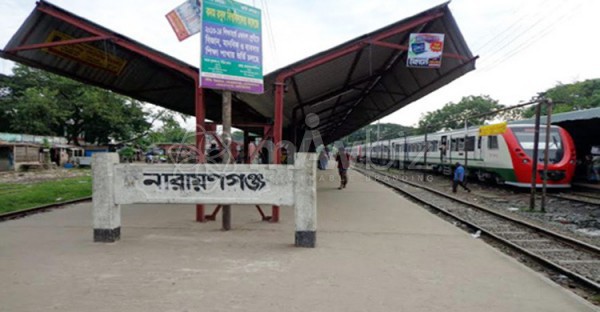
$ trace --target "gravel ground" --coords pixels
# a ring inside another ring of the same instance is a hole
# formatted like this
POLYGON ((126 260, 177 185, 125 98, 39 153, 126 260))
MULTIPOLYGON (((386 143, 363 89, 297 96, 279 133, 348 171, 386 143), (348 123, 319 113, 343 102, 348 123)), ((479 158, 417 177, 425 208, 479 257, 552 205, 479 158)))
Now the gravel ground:
MULTIPOLYGON (((530 191, 508 186, 500 186, 492 184, 471 181, 468 185, 473 191, 469 194, 460 187, 456 195, 461 198, 520 218, 527 221, 591 244, 600 247, 600 206, 573 202, 563 199, 547 197, 545 213, 540 212, 541 198, 537 197, 535 211, 529 211, 530 191)), ((389 170, 388 173, 411 182, 421 183, 438 190, 451 193, 451 180, 449 176, 406 170, 408 171, 389 170)), ((556 190, 549 190, 548 194, 558 193, 556 190)), ((539 197, 542 191, 538 191, 539 197)))

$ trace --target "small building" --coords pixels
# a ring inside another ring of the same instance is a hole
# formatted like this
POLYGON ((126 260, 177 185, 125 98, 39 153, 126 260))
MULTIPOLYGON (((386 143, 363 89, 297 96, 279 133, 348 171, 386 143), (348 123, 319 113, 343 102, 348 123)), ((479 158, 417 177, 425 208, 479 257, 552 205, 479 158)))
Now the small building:
POLYGON ((195 145, 191 144, 169 143, 158 143, 152 151, 153 155, 159 155, 155 161, 156 162, 161 162, 162 159, 167 162, 172 163, 196 163, 197 155, 197 150, 195 145))
POLYGON ((59 166, 63 166, 67 163, 75 163, 75 160, 83 156, 84 150, 83 148, 76 146, 64 144, 54 144, 50 149, 50 156, 51 162, 55 163, 59 166))
POLYGON ((17 171, 24 167, 41 167, 42 163, 41 160, 40 145, 31 143, 6 143, 0 142, 0 172, 7 171, 17 171))

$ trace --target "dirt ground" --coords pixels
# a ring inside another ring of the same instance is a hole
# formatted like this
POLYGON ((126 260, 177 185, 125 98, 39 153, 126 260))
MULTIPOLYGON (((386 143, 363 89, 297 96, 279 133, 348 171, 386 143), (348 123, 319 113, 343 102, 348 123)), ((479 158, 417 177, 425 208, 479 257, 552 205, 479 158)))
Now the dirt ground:
POLYGON ((23 184, 35 182, 39 182, 63 179, 66 178, 82 176, 87 176, 91 175, 91 170, 87 169, 73 169, 55 168, 57 169, 37 170, 13 172, 0 172, 0 183, 16 183, 23 184))

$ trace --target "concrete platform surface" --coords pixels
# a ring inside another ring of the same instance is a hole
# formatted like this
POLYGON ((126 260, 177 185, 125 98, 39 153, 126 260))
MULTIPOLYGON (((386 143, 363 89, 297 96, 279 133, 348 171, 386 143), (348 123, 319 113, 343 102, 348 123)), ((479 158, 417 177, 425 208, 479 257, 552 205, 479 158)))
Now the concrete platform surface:
POLYGON ((121 240, 115 244, 92 243, 91 204, 87 203, 0 224, 0 311, 262 311, 411 311, 487 311, 599 311, 596 307, 555 285, 542 276, 401 197, 390 190, 351 171, 349 186, 338 191, 336 170, 319 171, 317 249, 294 248, 294 222, 292 208, 282 207, 281 222, 277 224, 263 223, 252 206, 232 206, 232 232, 220 231, 220 221, 203 224, 194 222, 195 208, 188 205, 134 205, 123 207, 123 223, 121 240))

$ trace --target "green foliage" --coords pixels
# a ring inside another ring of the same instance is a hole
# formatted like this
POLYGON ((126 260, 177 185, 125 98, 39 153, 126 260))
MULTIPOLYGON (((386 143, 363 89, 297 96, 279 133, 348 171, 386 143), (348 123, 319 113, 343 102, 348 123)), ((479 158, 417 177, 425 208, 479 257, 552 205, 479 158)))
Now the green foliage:
POLYGON ((92 180, 90 176, 71 178, 55 181, 51 181, 29 184, 18 184, 14 183, 6 184, 0 184, 0 213, 4 213, 14 211, 60 202, 91 196, 92 192, 92 180))
MULTIPOLYGON (((484 121, 499 117, 508 120, 533 117, 536 108, 532 106, 521 109, 513 109, 492 115, 487 113, 504 108, 499 102, 486 95, 476 96, 471 95, 462 98, 459 103, 449 102, 440 109, 424 114, 419 121, 419 128, 412 132, 410 128, 398 125, 394 125, 408 130, 410 135, 434 132, 443 129, 459 129, 464 127, 464 119, 469 116, 468 125, 482 125, 484 121), (484 115, 475 118, 478 115, 484 115)), ((536 95, 531 99, 546 98, 552 99, 554 103, 553 112, 558 113, 600 107, 600 79, 592 79, 571 84, 560 84, 536 95)), ((371 140, 376 140, 377 125, 370 125, 357 131, 345 138, 345 144, 364 141, 368 131, 371 140)), ((399 137, 398 132, 404 131, 395 129, 388 132, 387 127, 383 125, 381 139, 387 139, 389 134, 393 137, 399 137)), ((545 106, 542 106, 542 113, 545 114, 545 106)))
POLYGON ((162 111, 157 114, 156 119, 163 123, 161 127, 148 133, 143 139, 143 140, 147 146, 157 143, 170 143, 195 144, 195 137, 194 133, 187 130, 180 125, 176 118, 176 113, 162 111))
POLYGON ((135 150, 131 147, 127 146, 129 147, 125 147, 121 149, 120 149, 118 153, 123 157, 128 158, 133 157, 135 153, 135 150))
POLYGON ((66 136, 74 144, 79 145, 78 138, 83 136, 88 143, 105 144, 113 140, 120 141, 128 139, 149 129, 151 125, 146 120, 147 113, 142 109, 142 103, 112 92, 93 87, 53 74, 21 65, 17 65, 13 70, 13 76, 6 76, 0 77, 0 127, 0 131, 44 135, 66 136))
POLYGON ((355 143, 361 143, 367 141, 367 137, 369 141, 377 141, 379 131, 379 139, 383 140, 396 138, 404 134, 408 135, 412 135, 416 129, 413 128, 391 123, 382 123, 380 124, 373 124, 366 126, 344 138, 344 144, 349 146, 355 143))
POLYGON ((242 131, 233 131, 232 134, 232 140, 238 142, 243 142, 244 139, 244 135, 242 131))
POLYGON ((485 120, 493 118, 489 115, 478 117, 473 117, 476 116, 486 114, 504 107, 497 103, 499 102, 486 95, 476 96, 470 96, 464 97, 457 103, 449 102, 440 109, 426 114, 419 121, 419 133, 434 132, 443 129, 456 129, 464 127, 464 121, 467 116, 469 125, 478 124, 483 124, 485 120))
MULTIPOLYGON (((559 113, 587 109, 596 107, 600 107, 600 79, 593 79, 569 84, 560 84, 540 94, 540 96, 550 99, 554 102, 553 113, 559 113)), ((535 112, 535 107, 530 107, 524 111, 523 116, 526 118, 530 118, 534 116, 535 112)), ((545 114, 545 106, 542 106, 542 114, 545 114)))

